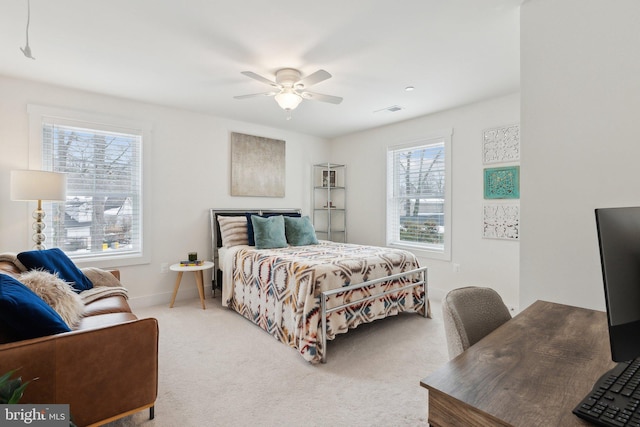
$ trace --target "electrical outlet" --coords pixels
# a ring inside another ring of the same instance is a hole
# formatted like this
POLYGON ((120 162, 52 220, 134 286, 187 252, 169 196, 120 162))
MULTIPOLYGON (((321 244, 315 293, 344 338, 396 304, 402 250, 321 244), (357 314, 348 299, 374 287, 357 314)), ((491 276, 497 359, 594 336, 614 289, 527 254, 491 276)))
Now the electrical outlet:
POLYGON ((453 272, 457 273, 460 272, 460 264, 456 263, 453 263, 452 268, 453 266, 453 272))
POLYGON ((160 266, 160 273, 163 274, 167 274, 169 271, 169 267, 168 263, 162 263, 160 266))

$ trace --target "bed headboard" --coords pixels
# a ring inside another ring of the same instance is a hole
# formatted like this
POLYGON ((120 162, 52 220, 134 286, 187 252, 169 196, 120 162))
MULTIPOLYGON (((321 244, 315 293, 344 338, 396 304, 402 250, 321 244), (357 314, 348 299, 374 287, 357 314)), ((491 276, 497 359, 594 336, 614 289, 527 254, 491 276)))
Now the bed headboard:
POLYGON ((217 220, 218 216, 244 216, 248 213, 258 215, 290 215, 294 214, 301 215, 301 209, 210 209, 211 233, 211 239, 212 251, 217 251, 217 248, 222 246, 219 224, 217 220))
POLYGON ((222 246, 220 227, 218 221, 218 216, 244 216, 248 213, 258 215, 296 215, 302 215, 302 209, 279 209, 210 209, 211 250, 211 258, 214 263, 214 282, 218 283, 218 248, 222 246))

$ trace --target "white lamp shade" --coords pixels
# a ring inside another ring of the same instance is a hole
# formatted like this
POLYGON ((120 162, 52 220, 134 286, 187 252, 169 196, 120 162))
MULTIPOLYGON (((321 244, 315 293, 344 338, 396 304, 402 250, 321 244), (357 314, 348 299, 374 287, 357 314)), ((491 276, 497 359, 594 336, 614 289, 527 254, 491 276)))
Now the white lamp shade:
POLYGON ((289 88, 285 88, 282 92, 278 93, 275 97, 276 101, 281 108, 285 110, 291 110, 295 109, 299 105, 302 100, 301 96, 294 92, 289 88))
POLYGON ((18 170, 16 171, 11 171, 11 190, 10 192, 11 200, 18 201, 49 200, 66 200, 66 189, 67 179, 66 174, 60 173, 36 170, 18 170))

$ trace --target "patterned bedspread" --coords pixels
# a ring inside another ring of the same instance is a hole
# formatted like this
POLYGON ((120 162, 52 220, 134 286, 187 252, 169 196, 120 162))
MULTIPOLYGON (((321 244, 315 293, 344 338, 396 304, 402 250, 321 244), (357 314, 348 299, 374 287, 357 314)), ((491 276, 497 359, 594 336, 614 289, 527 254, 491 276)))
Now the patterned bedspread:
MULTIPOLYGON (((359 283, 419 268, 416 258, 411 253, 402 250, 322 241, 317 245, 257 250, 252 247, 245 246, 234 251, 232 272, 225 271, 225 282, 223 292, 223 303, 253 322, 282 342, 297 349, 305 359, 313 363, 320 362, 323 352, 321 335, 320 295, 323 291, 359 283)), ((406 311, 413 311, 430 316, 429 303, 421 285, 413 288, 391 293, 360 304, 355 307, 338 310, 329 316, 327 322, 327 336, 328 340, 359 325, 406 311)), ((403 286, 418 278, 411 277, 391 282, 384 282, 333 296, 328 301, 327 308, 331 308, 360 298, 403 286)))

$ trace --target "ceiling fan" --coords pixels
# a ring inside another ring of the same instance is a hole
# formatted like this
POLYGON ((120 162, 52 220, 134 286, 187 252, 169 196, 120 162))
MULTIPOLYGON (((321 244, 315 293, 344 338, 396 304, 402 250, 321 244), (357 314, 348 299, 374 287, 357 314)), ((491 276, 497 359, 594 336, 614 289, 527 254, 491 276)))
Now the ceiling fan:
POLYGON ((300 71, 292 68, 283 68, 275 72, 275 82, 251 71, 243 71, 242 74, 272 87, 271 91, 253 94, 235 96, 234 99, 243 99, 264 96, 274 96, 276 101, 280 107, 288 113, 287 119, 291 118, 290 114, 301 102, 304 99, 314 100, 336 104, 340 104, 344 98, 308 91, 307 88, 330 78, 331 74, 324 70, 319 70, 303 78, 300 71))

